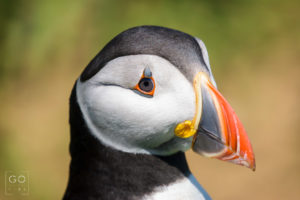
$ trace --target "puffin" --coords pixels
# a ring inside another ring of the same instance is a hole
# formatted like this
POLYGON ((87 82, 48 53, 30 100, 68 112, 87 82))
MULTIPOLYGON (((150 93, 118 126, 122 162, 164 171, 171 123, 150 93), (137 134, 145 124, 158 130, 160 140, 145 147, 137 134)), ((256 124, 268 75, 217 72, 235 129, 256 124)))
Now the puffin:
POLYGON ((212 199, 190 171, 186 159, 185 152, 189 149, 200 155, 225 161, 244 166, 255 171, 255 160, 253 151, 244 127, 230 105, 218 90, 211 69, 207 50, 202 40, 180 31, 164 27, 147 25, 135 27, 126 30, 115 37, 93 58, 75 82, 70 98, 69 110, 70 136, 70 152, 71 158, 68 183, 62 200, 204 200, 212 199))

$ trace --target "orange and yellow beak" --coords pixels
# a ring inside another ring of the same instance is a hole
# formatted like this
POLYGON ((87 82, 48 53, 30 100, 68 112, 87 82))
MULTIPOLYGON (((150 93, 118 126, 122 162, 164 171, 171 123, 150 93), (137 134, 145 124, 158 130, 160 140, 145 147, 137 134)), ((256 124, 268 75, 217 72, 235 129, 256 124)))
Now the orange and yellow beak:
POLYGON ((242 124, 230 105, 212 84, 206 74, 202 72, 199 72, 194 79, 194 89, 196 97, 196 110, 195 115, 192 121, 186 121, 178 124, 175 130, 175 135, 182 138, 193 137, 192 150, 206 157, 213 157, 222 160, 245 166, 255 170, 255 160, 252 148, 250 142, 242 124))

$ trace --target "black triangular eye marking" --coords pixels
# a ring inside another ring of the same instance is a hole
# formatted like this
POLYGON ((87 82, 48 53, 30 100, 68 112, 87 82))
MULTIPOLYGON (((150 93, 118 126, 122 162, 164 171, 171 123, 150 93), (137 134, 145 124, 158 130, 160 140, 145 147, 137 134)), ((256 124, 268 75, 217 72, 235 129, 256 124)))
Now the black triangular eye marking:
POLYGON ((152 76, 152 73, 149 67, 146 67, 144 70, 143 75, 144 73, 144 77, 149 78, 153 77, 152 76))

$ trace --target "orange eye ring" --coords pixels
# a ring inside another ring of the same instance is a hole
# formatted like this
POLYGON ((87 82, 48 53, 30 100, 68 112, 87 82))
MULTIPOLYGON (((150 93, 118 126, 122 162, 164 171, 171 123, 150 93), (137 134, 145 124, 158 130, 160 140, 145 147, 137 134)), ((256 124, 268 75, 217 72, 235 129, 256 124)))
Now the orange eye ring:
POLYGON ((139 79, 139 83, 133 88, 136 90, 137 90, 143 94, 153 96, 155 91, 155 82, 153 78, 151 72, 150 75, 152 76, 145 76, 145 71, 148 70, 149 72, 149 69, 145 69, 143 74, 140 80, 139 79))

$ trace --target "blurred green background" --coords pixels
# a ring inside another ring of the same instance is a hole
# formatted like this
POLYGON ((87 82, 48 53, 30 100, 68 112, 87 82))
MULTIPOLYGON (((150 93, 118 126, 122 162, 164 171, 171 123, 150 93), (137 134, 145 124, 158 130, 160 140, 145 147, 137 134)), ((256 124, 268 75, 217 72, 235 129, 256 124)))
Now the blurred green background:
POLYGON ((65 1, 51 0, 38 1, 30 0, 1 0, 0 21, 0 188, 0 200, 15 199, 46 200, 61 199, 66 186, 70 159, 68 150, 69 140, 68 111, 68 100, 73 83, 87 64, 106 43, 121 31, 137 25, 160 25, 180 30, 201 38, 205 43, 209 52, 212 67, 219 89, 231 104, 244 124, 252 143, 256 155, 257 169, 254 173, 249 169, 212 159, 203 158, 188 151, 188 158, 192 171, 214 199, 300 199, 300 114, 299 109, 300 87, 300 2, 291 0, 200 1, 192 0, 188 1, 172 0, 165 1, 151 0, 107 0, 89 1, 69 0, 65 1), (27 170, 30 175, 30 193, 28 197, 13 196, 9 197, 4 195, 5 186, 4 175, 6 170, 27 170))

